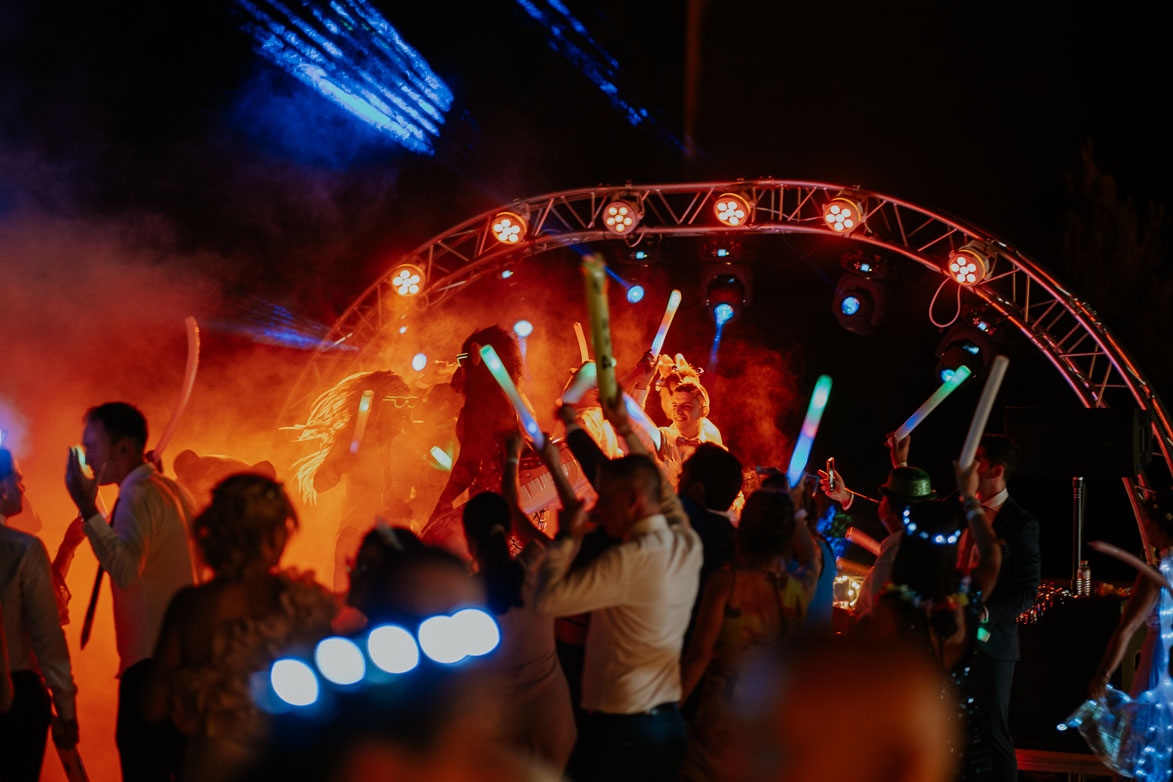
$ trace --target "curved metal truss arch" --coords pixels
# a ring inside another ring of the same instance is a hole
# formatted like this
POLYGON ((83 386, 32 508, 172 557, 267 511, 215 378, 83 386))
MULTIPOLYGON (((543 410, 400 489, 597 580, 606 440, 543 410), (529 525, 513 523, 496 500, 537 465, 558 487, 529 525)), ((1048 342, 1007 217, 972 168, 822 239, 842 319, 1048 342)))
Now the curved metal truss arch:
POLYGON ((943 276, 952 252, 971 242, 985 242, 995 259, 986 280, 967 289, 1015 326, 1054 366, 1086 407, 1133 406, 1150 413, 1156 442, 1167 466, 1173 474, 1173 422, 1145 375, 1089 306, 1032 259, 975 226, 883 194, 833 184, 765 179, 641 186, 606 186, 558 192, 513 202, 467 220, 407 254, 373 285, 343 314, 310 363, 285 407, 299 414, 321 387, 351 372, 375 368, 365 348, 408 306, 426 310, 503 266, 560 247, 614 240, 632 245, 654 237, 753 234, 822 234, 898 253, 943 276), (823 205, 842 195, 860 205, 864 219, 851 232, 835 233, 824 220, 823 205), (637 206, 642 219, 626 236, 607 231, 602 220, 605 207, 617 198, 637 206), (716 221, 714 200, 729 192, 739 194, 751 207, 747 222, 734 228, 716 221), (493 217, 503 210, 524 216, 529 230, 518 244, 502 245, 492 234, 493 217), (409 262, 424 271, 424 288, 417 297, 397 297, 392 284, 394 269, 409 262), (354 348, 348 351, 331 350, 343 345, 354 348))

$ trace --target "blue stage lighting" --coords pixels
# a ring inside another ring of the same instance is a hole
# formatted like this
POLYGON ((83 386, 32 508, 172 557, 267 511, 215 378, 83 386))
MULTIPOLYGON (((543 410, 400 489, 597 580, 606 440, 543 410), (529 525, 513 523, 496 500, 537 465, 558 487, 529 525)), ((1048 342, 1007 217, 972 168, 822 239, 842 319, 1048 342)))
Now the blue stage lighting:
POLYGON ((845 296, 841 303, 841 311, 846 316, 850 316, 854 315, 859 311, 861 303, 858 297, 854 296, 845 296))
POLYGON ((283 658, 275 661, 270 668, 270 682, 274 691, 281 700, 291 705, 302 707, 311 705, 317 701, 320 690, 319 681, 313 669, 303 661, 292 658, 283 658))
POLYGON ((531 322, 523 319, 516 322, 513 327, 514 332, 519 338, 524 339, 531 335, 533 331, 533 326, 531 322))
POLYGON ((713 312, 718 328, 721 328, 733 318, 735 313, 734 309, 729 303, 720 303, 714 308, 713 312))
POLYGON ((275 1, 255 4, 249 0, 235 0, 249 18, 243 27, 253 38, 261 55, 357 118, 387 134, 398 143, 414 152, 433 154, 432 143, 454 98, 451 91, 426 62, 367 0, 337 0, 321 5, 295 0, 287 6, 275 1))
POLYGON ((631 286, 627 291, 627 300, 631 303, 638 303, 643 299, 645 291, 641 285, 636 284, 631 286))
POLYGON ((414 637, 404 628, 394 625, 381 625, 371 631, 367 639, 367 651, 372 662, 380 669, 388 673, 397 674, 407 673, 418 666, 420 659, 420 650, 414 637))
POLYGON ((346 638, 334 636, 322 640, 316 647, 314 655, 315 663, 322 676, 332 683, 345 686, 355 684, 364 678, 366 670, 365 659, 362 652, 354 642, 346 638))
POLYGON ((426 354, 421 352, 413 356, 411 364, 413 370, 419 372, 426 368, 428 361, 426 354))

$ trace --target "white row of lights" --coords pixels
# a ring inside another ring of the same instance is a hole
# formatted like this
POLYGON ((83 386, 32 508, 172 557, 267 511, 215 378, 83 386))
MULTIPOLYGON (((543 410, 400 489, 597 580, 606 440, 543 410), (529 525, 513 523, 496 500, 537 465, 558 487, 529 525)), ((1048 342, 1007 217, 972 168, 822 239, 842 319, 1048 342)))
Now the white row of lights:
POLYGON ((295 707, 307 707, 317 702, 321 691, 321 678, 338 687, 351 687, 365 681, 371 671, 367 662, 383 674, 400 675, 407 674, 419 666, 422 656, 442 665, 455 665, 467 659, 484 656, 495 650, 501 641, 500 629, 492 616, 480 609, 467 608, 448 615, 433 616, 421 623, 415 635, 399 625, 385 624, 373 628, 365 638, 365 652, 352 638, 329 636, 318 643, 313 654, 313 663, 296 657, 282 657, 271 664, 268 679, 273 691, 282 702, 295 707))
MULTIPOLYGON (((972 286, 982 283, 989 275, 994 255, 987 242, 973 241, 952 252, 948 264, 949 274, 954 281, 963 286, 972 286)), ((866 215, 860 202, 847 193, 840 193, 823 206, 823 222, 834 233, 847 235, 859 229, 866 222, 866 215)), ((636 202, 625 199, 616 199, 606 204, 601 213, 601 221, 605 230, 619 236, 630 234, 640 224, 643 214, 636 202)), ((728 192, 720 195, 713 202, 714 215, 717 221, 731 228, 743 227, 751 221, 753 209, 749 201, 740 193, 728 192)), ((506 210, 496 214, 490 224, 491 234, 497 242, 509 246, 523 242, 528 234, 528 222, 521 213, 506 210)), ((405 264, 397 268, 392 278, 392 284, 398 295, 409 296, 418 294, 424 286, 424 272, 414 264, 405 264)))

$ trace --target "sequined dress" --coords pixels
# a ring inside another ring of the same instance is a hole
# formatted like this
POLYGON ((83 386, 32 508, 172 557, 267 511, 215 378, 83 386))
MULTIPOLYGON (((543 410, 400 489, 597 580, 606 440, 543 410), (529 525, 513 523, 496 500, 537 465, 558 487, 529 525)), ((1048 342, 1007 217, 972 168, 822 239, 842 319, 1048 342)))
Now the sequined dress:
MULTIPOLYGON (((983 603, 981 592, 963 581, 961 592, 967 602, 963 609, 966 625, 966 648, 958 661, 947 671, 950 686, 942 690, 942 698, 955 702, 959 721, 962 727, 962 745, 952 751, 960 751, 960 758, 956 764, 958 771, 956 779, 966 782, 983 782, 991 776, 991 759, 983 733, 983 722, 976 691, 975 665, 979 651, 978 633, 983 603)), ((935 659, 939 659, 938 649, 934 648, 925 609, 903 602, 897 595, 890 593, 880 598, 891 606, 899 620, 902 631, 910 636, 922 639, 935 659)))
MULTIPOLYGON (((1173 681, 1169 674, 1169 648, 1173 638, 1173 598, 1166 589, 1161 589, 1158 608, 1159 634, 1153 648, 1151 669, 1155 684, 1134 698, 1109 686, 1105 695, 1099 699, 1085 701, 1058 729, 1077 728, 1091 748, 1104 763, 1121 775, 1151 782, 1165 782, 1173 777, 1173 681)), ((1168 580, 1173 580, 1173 548, 1162 552, 1161 573, 1168 580)))

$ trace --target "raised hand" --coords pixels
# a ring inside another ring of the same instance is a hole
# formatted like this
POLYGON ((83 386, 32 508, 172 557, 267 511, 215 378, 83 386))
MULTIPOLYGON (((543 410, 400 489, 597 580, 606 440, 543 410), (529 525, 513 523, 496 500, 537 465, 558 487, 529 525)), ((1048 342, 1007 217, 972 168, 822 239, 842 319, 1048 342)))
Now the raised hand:
POLYGON ((848 503, 851 493, 848 489, 837 471, 832 467, 830 473, 824 470, 818 470, 819 482, 819 489, 827 497, 841 505, 848 503))
POLYGON ((976 460, 967 468, 962 468, 956 459, 953 463, 958 488, 961 495, 962 499, 976 498, 979 483, 978 468, 978 463, 976 460))
POLYGON ((96 500, 98 489, 98 478, 89 476, 81 463, 79 451, 73 447, 68 450, 68 458, 65 479, 66 487, 72 499, 83 518, 89 518, 97 513, 96 500))
POLYGON ((910 435, 905 436, 904 438, 896 439, 895 432, 887 434, 885 442, 890 451, 891 460, 893 467, 907 466, 910 443, 910 435))

